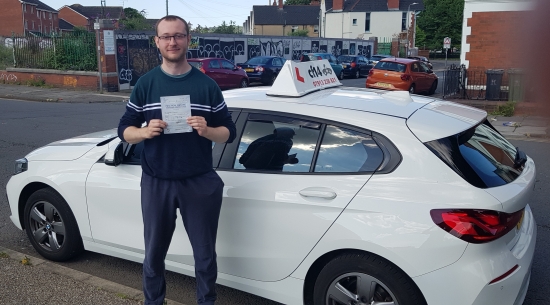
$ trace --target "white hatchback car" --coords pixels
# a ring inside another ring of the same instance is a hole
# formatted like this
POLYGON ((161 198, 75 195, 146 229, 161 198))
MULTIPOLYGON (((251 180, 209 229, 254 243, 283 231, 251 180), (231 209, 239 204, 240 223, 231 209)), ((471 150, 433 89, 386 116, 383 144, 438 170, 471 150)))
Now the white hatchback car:
MULTIPOLYGON (((489 124, 484 111, 461 105, 402 92, 336 87, 291 97, 274 96, 269 88, 251 88, 224 92, 225 98, 237 127, 237 137, 234 143, 213 145, 213 166, 225 183, 217 246, 219 276, 218 283, 287 304, 343 305, 352 304, 517 305, 523 303, 528 287, 536 237, 536 224, 528 203, 534 187, 536 171, 534 161, 515 148, 489 124)), ((122 143, 113 129, 53 143, 34 151, 16 163, 16 173, 6 186, 13 220, 18 228, 26 230, 32 244, 41 255, 52 260, 67 260, 83 249, 140 262, 144 255, 143 230, 140 200, 140 145, 122 143)), ((166 261, 166 269, 193 276, 193 253, 182 224, 179 220, 166 261)), ((301 83, 306 73, 296 70, 296 77, 301 83)))

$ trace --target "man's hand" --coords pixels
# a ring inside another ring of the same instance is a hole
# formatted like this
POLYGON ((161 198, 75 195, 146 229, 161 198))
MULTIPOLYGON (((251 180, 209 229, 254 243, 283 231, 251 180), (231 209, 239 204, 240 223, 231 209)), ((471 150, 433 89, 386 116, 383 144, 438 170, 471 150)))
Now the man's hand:
POLYGON ((195 129, 200 136, 207 137, 208 129, 207 123, 204 117, 200 116, 191 116, 187 118, 187 123, 194 129, 195 129))
POLYGON ((167 123, 159 119, 152 119, 146 127, 141 128, 142 135, 144 139, 152 139, 152 138, 160 135, 166 127, 167 123))

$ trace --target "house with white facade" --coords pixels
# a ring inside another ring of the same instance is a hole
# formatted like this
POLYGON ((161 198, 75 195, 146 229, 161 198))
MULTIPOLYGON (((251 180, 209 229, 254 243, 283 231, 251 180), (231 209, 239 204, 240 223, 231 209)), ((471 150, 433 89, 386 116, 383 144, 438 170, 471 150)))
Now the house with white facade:
POLYGON ((415 11, 420 11, 424 10, 423 0, 321 0, 320 36, 328 38, 357 38, 380 37, 397 38, 399 34, 407 31, 407 25, 410 26, 415 11))

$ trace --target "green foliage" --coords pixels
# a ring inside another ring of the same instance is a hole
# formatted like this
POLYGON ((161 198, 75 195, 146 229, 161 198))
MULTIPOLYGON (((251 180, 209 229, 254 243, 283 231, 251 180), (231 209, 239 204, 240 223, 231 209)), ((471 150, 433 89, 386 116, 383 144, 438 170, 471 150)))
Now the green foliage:
POLYGON ((417 48, 423 49, 426 44, 426 34, 417 24, 416 29, 416 33, 415 44, 417 48))
POLYGON ((294 32, 288 33, 288 36, 295 36, 308 37, 308 32, 309 34, 308 30, 295 30, 294 32))
POLYGON ((516 102, 507 102, 503 105, 498 105, 494 111, 489 114, 494 115, 495 115, 507 117, 510 117, 514 115, 516 102))
POLYGON ((126 30, 151 30, 155 28, 152 25, 146 21, 146 11, 144 10, 139 11, 133 8, 129 7, 124 9, 124 16, 126 17, 120 20, 120 28, 126 30))
POLYGON ((241 27, 237 26, 236 25, 234 21, 230 21, 228 25, 224 20, 221 25, 216 27, 213 31, 213 33, 224 34, 240 34, 242 31, 241 27))
POLYGON ((204 27, 199 24, 195 27, 191 29, 191 32, 196 33, 210 33, 212 32, 212 28, 204 27))
POLYGON ((425 40, 421 43, 418 38, 418 32, 416 46, 425 46, 430 49, 443 49, 443 41, 445 37, 450 37, 452 41, 452 47, 459 47, 461 43, 462 28, 464 4, 464 0, 424 0, 425 10, 418 15, 417 20, 418 26, 425 34, 425 40))
POLYGON ((3 44, 0 44, 0 70, 4 70, 8 67, 13 67, 13 52, 12 48, 7 47, 3 44))
POLYGON ((310 1, 312 0, 285 0, 284 5, 310 5, 310 1))
POLYGON ((43 87, 47 84, 46 83, 44 79, 40 77, 35 77, 37 78, 32 78, 26 81, 26 85, 28 86, 43 87))
POLYGON ((9 258, 10 257, 7 253, 3 252, 0 252, 0 258, 9 258))

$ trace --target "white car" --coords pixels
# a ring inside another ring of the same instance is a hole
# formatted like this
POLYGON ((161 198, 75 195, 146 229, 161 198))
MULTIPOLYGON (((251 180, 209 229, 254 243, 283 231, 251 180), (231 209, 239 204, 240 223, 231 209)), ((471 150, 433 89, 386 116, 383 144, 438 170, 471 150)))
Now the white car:
MULTIPOLYGON (((226 91, 224 95, 237 127, 237 138, 232 144, 215 144, 212 151, 215 168, 225 184, 217 243, 218 283, 287 304, 344 305, 350 304, 511 305, 523 304, 528 288, 537 230, 529 202, 534 187, 536 171, 534 161, 515 148, 489 124, 484 111, 436 99, 394 92, 332 86, 333 77, 308 84, 312 63, 287 62, 288 67, 272 88, 261 87, 226 91), (318 84, 323 90, 313 90, 318 84)), ((33 246, 43 257, 58 261, 72 257, 84 249, 138 262, 143 262, 144 249, 140 194, 140 152, 143 145, 122 143, 113 129, 53 143, 32 152, 16 163, 16 173, 6 185, 13 223, 26 231, 33 246)), ((192 249, 182 224, 179 220, 166 260, 166 269, 194 276, 192 249)))

